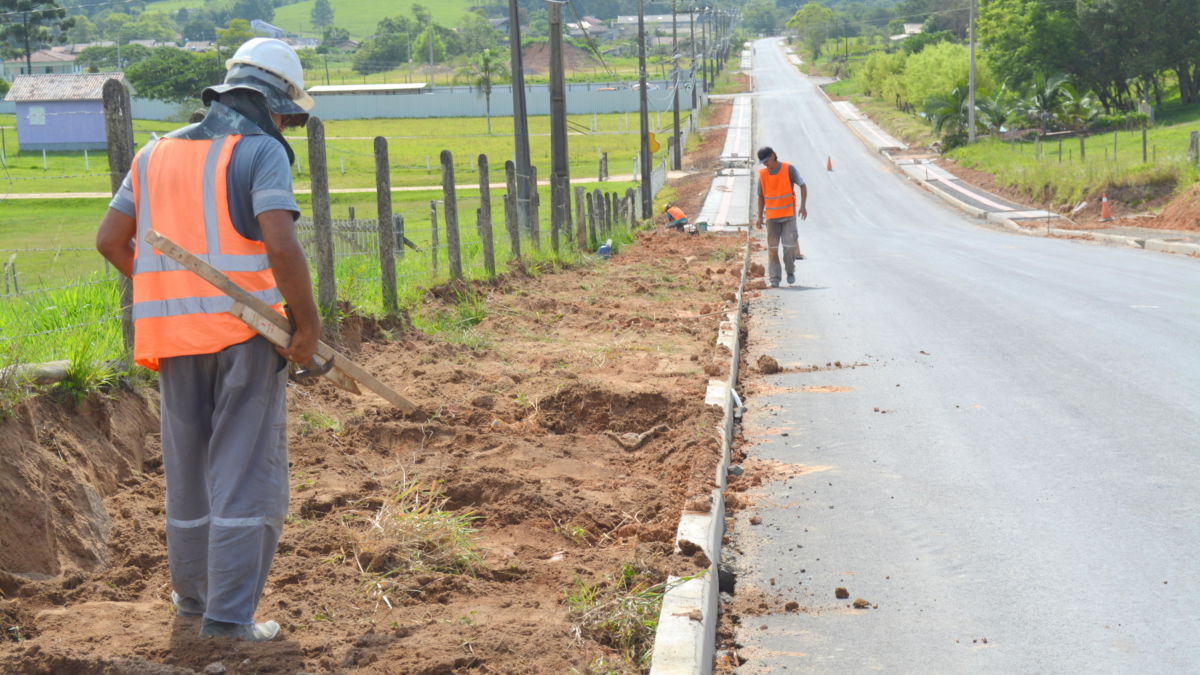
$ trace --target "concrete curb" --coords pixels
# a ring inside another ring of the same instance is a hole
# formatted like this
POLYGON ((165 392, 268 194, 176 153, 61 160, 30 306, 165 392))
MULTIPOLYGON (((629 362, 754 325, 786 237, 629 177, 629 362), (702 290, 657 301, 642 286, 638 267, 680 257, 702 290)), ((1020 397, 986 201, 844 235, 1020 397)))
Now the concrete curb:
POLYGON ((731 454, 734 427, 737 411, 733 396, 739 373, 744 296, 749 269, 751 236, 747 232, 743 264, 734 306, 720 327, 716 343, 731 351, 730 373, 727 381, 710 381, 705 401, 722 406, 725 415, 718 429, 721 435, 721 457, 716 469, 715 488, 710 494, 707 512, 683 512, 677 529, 675 552, 701 550, 709 561, 708 569, 693 578, 669 577, 660 612, 650 673, 654 675, 706 675, 712 671, 718 615, 719 582, 718 573, 725 518, 723 496, 731 454))

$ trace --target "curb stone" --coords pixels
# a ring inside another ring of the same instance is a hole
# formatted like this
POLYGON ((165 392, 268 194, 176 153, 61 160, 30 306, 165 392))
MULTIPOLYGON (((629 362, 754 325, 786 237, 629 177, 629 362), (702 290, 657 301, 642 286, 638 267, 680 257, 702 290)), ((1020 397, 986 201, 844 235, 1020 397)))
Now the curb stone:
POLYGON ((718 573, 725 518, 723 492, 726 485, 735 420, 733 393, 738 380, 745 291, 750 261, 751 237, 747 232, 742 269, 734 307, 719 329, 717 342, 731 351, 730 375, 727 381, 711 380, 706 395, 706 403, 723 406, 724 416, 718 430, 721 435, 721 458, 716 469, 715 487, 710 494, 708 512, 685 512, 681 516, 676 535, 675 551, 701 549, 709 562, 708 568, 696 576, 688 578, 668 577, 658 621, 650 670, 651 675, 708 675, 712 670, 718 614, 718 573))

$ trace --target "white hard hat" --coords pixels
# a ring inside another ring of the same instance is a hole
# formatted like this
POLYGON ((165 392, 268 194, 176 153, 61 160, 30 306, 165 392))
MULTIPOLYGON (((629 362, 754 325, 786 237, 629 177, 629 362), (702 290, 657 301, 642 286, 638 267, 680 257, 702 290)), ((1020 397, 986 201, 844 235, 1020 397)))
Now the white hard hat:
MULTIPOLYGON (((278 39, 260 37, 249 40, 240 46, 231 58, 224 63, 231 75, 239 63, 259 68, 279 78, 287 85, 286 93, 292 101, 305 111, 311 110, 315 102, 304 90, 303 68, 298 56, 292 47, 278 39)), ((225 80, 229 83, 229 74, 225 80)))

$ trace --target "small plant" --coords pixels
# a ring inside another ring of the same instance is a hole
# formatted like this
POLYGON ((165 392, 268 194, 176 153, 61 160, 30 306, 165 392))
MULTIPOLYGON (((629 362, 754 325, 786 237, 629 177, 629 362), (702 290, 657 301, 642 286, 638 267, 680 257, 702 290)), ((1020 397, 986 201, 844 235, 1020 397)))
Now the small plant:
POLYGON ((112 365, 101 360, 96 342, 81 339, 74 343, 64 378, 55 385, 55 391, 63 395, 78 404, 92 393, 110 387, 117 379, 117 371, 112 365))
POLYGON ((334 417, 322 411, 305 411, 300 414, 301 424, 300 434, 306 436, 310 435, 320 430, 328 430, 336 434, 340 433, 342 429, 341 423, 334 417))
POLYGON ((475 537, 477 531, 472 524, 480 517, 470 511, 455 513, 444 509, 449 499, 437 491, 436 486, 406 479, 397 485, 392 496, 388 498, 371 519, 367 529, 356 536, 354 555, 360 568, 365 572, 391 576, 398 573, 417 571, 473 574, 482 563, 475 537))
POLYGON ((313 488, 315 485, 315 479, 302 471, 295 476, 296 483, 292 485, 292 489, 298 492, 307 490, 313 488))
POLYGON ((626 563, 619 574, 595 584, 577 580, 574 587, 566 593, 564 601, 574 624, 573 630, 577 637, 587 637, 616 650, 630 663, 640 668, 648 668, 652 655, 653 641, 662 600, 667 588, 666 582, 654 582, 650 570, 637 563, 626 563))

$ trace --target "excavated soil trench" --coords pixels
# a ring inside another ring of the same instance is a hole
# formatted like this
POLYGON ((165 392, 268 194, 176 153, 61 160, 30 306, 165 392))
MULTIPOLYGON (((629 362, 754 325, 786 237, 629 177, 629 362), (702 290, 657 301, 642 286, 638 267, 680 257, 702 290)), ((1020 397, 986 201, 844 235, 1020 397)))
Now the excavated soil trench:
MULTIPOLYGON (((487 315, 470 336, 425 336, 399 321, 383 325, 367 318, 350 321, 343 346, 354 359, 415 402, 421 413, 404 416, 370 395, 353 397, 324 383, 289 387, 290 514, 258 616, 281 622, 284 639, 263 645, 198 639, 198 620, 177 618, 171 612, 162 511, 164 492, 157 428, 157 396, 152 389, 96 395, 77 406, 43 397, 26 403, 0 426, 0 592, 0 671, 20 673, 355 672, 371 673, 526 672, 590 672, 601 664, 618 672, 637 671, 605 637, 578 631, 563 598, 580 584, 607 584, 627 565, 652 578, 696 572, 692 560, 672 554, 672 535, 686 501, 708 493, 719 452, 719 409, 703 405, 706 381, 727 371, 728 352, 714 344, 725 295, 737 285, 739 239, 651 231, 607 262, 579 269, 515 275, 473 290, 486 300, 487 315), (385 542, 363 547, 372 519, 414 484, 437 491, 444 509, 470 519, 481 557, 470 574, 414 568, 382 576, 406 554, 385 542), (623 440, 650 431, 642 443, 631 450, 623 440)), ((436 293, 428 303, 451 303, 448 293, 436 293)))

